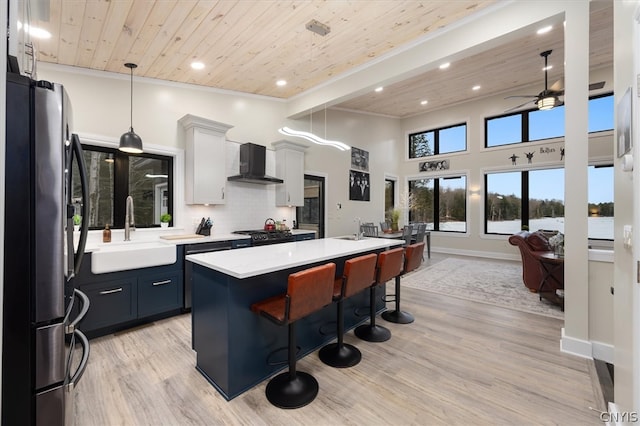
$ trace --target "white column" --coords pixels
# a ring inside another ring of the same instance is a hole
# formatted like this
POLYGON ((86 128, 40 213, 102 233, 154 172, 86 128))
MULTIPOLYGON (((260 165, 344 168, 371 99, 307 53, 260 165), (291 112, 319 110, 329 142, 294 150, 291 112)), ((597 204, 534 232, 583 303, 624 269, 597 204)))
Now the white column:
POLYGON ((589 357, 592 355, 589 340, 588 257, 588 218, 587 214, 588 196, 588 100, 589 68, 589 2, 566 2, 565 28, 565 199, 565 324, 561 345, 563 350, 589 357))

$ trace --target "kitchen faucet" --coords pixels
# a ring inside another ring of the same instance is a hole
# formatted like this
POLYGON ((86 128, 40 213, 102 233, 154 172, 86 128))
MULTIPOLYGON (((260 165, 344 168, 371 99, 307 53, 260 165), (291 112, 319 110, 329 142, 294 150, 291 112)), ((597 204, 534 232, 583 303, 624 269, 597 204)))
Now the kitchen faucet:
POLYGON ((134 213, 134 208, 133 199, 130 195, 126 198, 125 209, 125 224, 124 241, 130 241, 130 227, 132 227, 135 232, 134 213))

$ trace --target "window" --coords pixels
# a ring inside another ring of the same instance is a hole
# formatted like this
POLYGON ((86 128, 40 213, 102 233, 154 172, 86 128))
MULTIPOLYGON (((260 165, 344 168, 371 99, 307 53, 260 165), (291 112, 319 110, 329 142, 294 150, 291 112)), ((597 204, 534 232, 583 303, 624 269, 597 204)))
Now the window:
MULTIPOLYGON (((535 109, 485 119, 485 147, 492 147, 524 142, 553 138, 564 137, 565 133, 564 120, 564 105, 543 111, 535 109)), ((612 94, 592 97, 589 101, 589 132, 613 130, 613 118, 614 110, 612 94)))
MULTIPOLYGON (((485 233, 490 234, 504 234, 508 235, 518 232, 522 229, 539 230, 539 229, 564 231, 564 185, 557 182, 564 182, 564 168, 485 174, 485 233)), ((588 167, 588 238, 592 240, 613 240, 613 213, 614 209, 613 196, 614 183, 612 165, 588 167)))
POLYGON ((589 166, 588 171, 588 201, 589 205, 588 228, 588 233, 589 239, 596 240, 613 240, 614 236, 614 203, 613 199, 614 187, 614 169, 612 164, 601 166, 589 166))
POLYGON ((385 179, 385 217, 390 213, 390 211, 394 209, 395 205, 394 206, 395 200, 395 180, 389 179, 385 179))
POLYGON ((466 232, 466 176, 457 176, 428 179, 417 179, 409 181, 409 222, 426 222, 428 230, 454 232, 466 232))
POLYGON ((466 150, 466 124, 459 124, 453 126, 415 133, 409 135, 409 158, 420 158, 429 156, 466 150))
MULTIPOLYGON (((136 227, 141 228, 159 226, 161 213, 173 214, 173 158, 164 156, 150 154, 128 155, 116 149, 87 145, 83 145, 85 165, 87 169, 89 189, 89 229, 102 229, 107 224, 114 228, 123 228, 125 219, 125 203, 127 196, 131 195, 134 201, 134 218, 136 227)), ((74 162, 73 177, 74 200, 81 200, 78 171, 74 162)))

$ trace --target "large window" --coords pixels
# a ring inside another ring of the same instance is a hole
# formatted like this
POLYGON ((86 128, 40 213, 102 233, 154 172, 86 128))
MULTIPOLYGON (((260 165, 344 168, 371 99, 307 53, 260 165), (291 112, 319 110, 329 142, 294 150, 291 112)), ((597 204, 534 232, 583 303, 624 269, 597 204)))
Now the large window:
POLYGON ((390 219, 389 216, 391 212, 395 207, 395 180, 390 179, 386 178, 385 181, 385 217, 388 221, 390 219))
POLYGON ((409 158, 420 158, 435 155, 456 152, 466 150, 466 124, 459 124, 453 126, 415 133, 409 135, 409 158))
MULTIPOLYGON (((132 196, 134 203, 134 212, 135 226, 139 228, 160 226, 160 215, 164 213, 173 214, 173 180, 172 176, 173 158, 150 154, 128 155, 114 149, 87 145, 83 145, 85 165, 87 169, 89 190, 89 218, 82 218, 89 221, 89 229, 102 229, 107 224, 114 228, 123 228, 125 219, 125 202, 128 195, 132 196)), ((74 200, 80 200, 81 194, 77 169, 74 165, 74 200)))
POLYGON ((466 176, 447 177, 409 180, 409 222, 426 222, 428 230, 455 232, 466 232, 466 176))
MULTIPOLYGON (((485 232, 489 234, 514 234, 522 229, 537 230, 542 229, 564 231, 564 168, 510 172, 491 173, 485 175, 485 232)), ((589 166, 588 173, 589 199, 588 212, 588 239, 613 240, 613 166, 606 166, 589 166)))
MULTIPOLYGON (((548 110, 529 110, 485 119, 485 147, 491 147, 561 137, 565 136, 564 115, 564 105, 548 110)), ((614 110, 612 93, 591 98, 589 102, 589 132, 613 130, 613 116, 614 110)))

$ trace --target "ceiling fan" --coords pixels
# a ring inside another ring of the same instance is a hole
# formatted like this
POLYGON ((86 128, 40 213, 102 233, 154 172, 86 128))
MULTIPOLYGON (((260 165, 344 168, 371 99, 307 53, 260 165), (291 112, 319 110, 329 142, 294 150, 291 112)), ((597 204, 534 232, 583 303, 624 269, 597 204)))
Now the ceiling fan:
MULTIPOLYGON (((544 58, 545 86, 544 90, 537 95, 514 95, 506 97, 505 99, 516 98, 529 98, 529 100, 506 111, 509 112, 521 108, 529 103, 533 103, 537 106, 539 110, 546 110, 563 105, 563 102, 558 98, 564 94, 563 83, 562 79, 557 81, 550 87, 548 87, 548 57, 552 52, 552 50, 548 50, 540 53, 540 56, 544 58)), ((589 90, 601 89, 605 84, 604 80, 600 82, 589 84, 589 90)))

